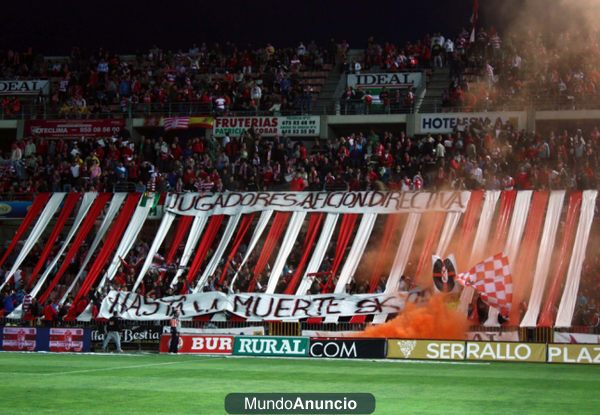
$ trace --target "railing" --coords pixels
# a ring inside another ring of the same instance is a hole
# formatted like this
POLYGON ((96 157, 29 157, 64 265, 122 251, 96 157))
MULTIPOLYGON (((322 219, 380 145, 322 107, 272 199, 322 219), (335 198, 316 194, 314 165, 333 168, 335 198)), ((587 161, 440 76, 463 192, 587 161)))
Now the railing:
MULTIPOLYGON (((139 104, 124 111, 119 109, 117 105, 111 106, 108 111, 104 110, 100 112, 82 112, 60 113, 46 105, 21 105, 20 111, 13 113, 2 108, 0 114, 0 120, 65 119, 83 119, 142 118, 179 116, 272 116, 276 115, 291 116, 314 115, 358 115, 381 114, 410 114, 415 113, 415 106, 397 105, 392 101, 390 106, 386 107, 379 104, 374 104, 369 108, 366 102, 340 99, 325 105, 317 112, 313 110, 315 102, 292 110, 282 110, 277 112, 261 110, 229 110, 223 113, 215 109, 211 104, 178 102, 159 104, 139 104)), ((435 113, 470 112, 542 111, 575 110, 600 110, 600 95, 557 95, 559 96, 535 97, 529 98, 505 104, 496 104, 492 102, 488 102, 474 106, 444 106, 440 103, 434 103, 434 108, 427 110, 435 113)))
MULTIPOLYGON (((316 101, 312 101, 311 105, 306 104, 299 108, 278 111, 258 110, 236 110, 230 109, 223 112, 218 110, 211 104, 200 103, 176 102, 160 104, 141 104, 121 110, 117 104, 98 112, 88 109, 84 111, 75 111, 64 113, 47 105, 21 105, 21 110, 15 113, 1 108, 0 120, 67 119, 103 119, 126 118, 168 117, 183 116, 274 116, 278 115, 289 116, 316 115, 325 115, 320 113, 314 113, 312 109, 316 101)), ((326 109, 328 113, 333 114, 335 109, 331 106, 326 109)))
POLYGON ((410 114, 414 113, 414 105, 396 104, 392 101, 390 106, 384 106, 381 104, 373 104, 370 106, 364 101, 339 99, 336 104, 336 115, 364 115, 387 114, 410 114))
POLYGON ((440 103, 435 102, 433 111, 436 113, 455 112, 496 112, 519 111, 554 111, 577 110, 595 110, 600 109, 600 95, 582 94, 576 95, 533 96, 507 103, 500 104, 492 102, 486 102, 473 106, 444 106, 440 103))
POLYGON ((0 201, 5 202, 10 202, 15 201, 19 202, 32 201, 36 197, 38 193, 36 192, 21 193, 1 192, 0 195, 0 201))

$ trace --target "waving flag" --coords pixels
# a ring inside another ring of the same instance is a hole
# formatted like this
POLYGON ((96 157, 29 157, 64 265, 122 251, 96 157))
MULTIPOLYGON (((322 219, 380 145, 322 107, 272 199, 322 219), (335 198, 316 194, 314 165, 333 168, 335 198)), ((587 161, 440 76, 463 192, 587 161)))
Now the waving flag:
POLYGON ((453 253, 445 259, 435 255, 432 255, 433 272, 433 279, 436 292, 449 293, 455 293, 459 291, 459 285, 455 283, 456 271, 456 263, 453 253))
POLYGON ((503 252, 487 259, 477 265, 467 272, 461 274, 455 278, 458 283, 467 287, 472 287, 478 291, 482 300, 491 307, 498 309, 501 316, 506 316, 510 313, 512 300, 513 290, 512 280, 507 255, 503 252))
POLYGON ((165 261, 164 257, 158 254, 154 254, 153 260, 150 266, 150 269, 152 269, 156 270, 160 272, 166 272, 167 270, 167 264, 165 261))
POLYGON ((474 4, 473 13, 471 18, 470 21, 472 24, 471 35, 470 33, 469 44, 476 42, 475 41, 476 33, 476 29, 478 17, 478 0, 474 0, 474 4))
POLYGON ((182 129, 186 130, 189 129, 189 125, 190 117, 165 117, 164 120, 164 125, 165 131, 168 131, 174 129, 182 129))

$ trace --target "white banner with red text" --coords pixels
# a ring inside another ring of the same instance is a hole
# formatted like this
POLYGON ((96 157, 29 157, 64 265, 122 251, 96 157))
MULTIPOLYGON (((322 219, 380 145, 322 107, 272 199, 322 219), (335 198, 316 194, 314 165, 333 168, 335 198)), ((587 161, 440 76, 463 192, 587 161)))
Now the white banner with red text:
POLYGON ((214 117, 213 132, 215 137, 234 136, 239 136, 244 134, 250 130, 265 137, 273 137, 277 135, 282 136, 284 132, 290 137, 320 136, 320 116, 281 116, 279 117, 214 117))
POLYGON ((382 192, 373 191, 369 192, 255 192, 215 194, 209 193, 204 194, 198 193, 168 194, 165 203, 165 210, 179 215, 194 216, 230 215, 245 214, 266 210, 274 210, 286 212, 306 212, 372 214, 420 213, 429 211, 459 212, 464 213, 470 196, 470 192, 462 191, 429 193, 425 192, 382 192))
POLYGON ((313 317, 346 316, 392 313, 397 313, 405 308, 408 293, 347 295, 348 294, 326 294, 310 296, 302 296, 246 293, 242 294, 225 294, 221 292, 211 292, 169 297, 156 300, 127 292, 111 291, 103 300, 99 315, 100 318, 110 318, 115 310, 121 318, 129 320, 162 320, 171 318, 175 310, 179 310, 182 319, 221 312, 228 312, 244 318, 256 318, 266 320, 287 321, 313 317))
POLYGON ((554 343, 580 344, 600 344, 600 335, 596 334, 576 333, 561 332, 555 331, 554 334, 554 343))

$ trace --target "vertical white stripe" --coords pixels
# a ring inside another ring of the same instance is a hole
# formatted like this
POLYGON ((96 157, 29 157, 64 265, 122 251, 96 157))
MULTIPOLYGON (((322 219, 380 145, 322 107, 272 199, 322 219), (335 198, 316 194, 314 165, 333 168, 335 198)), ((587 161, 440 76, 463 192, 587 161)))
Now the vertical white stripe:
POLYGON ((319 239, 301 280, 296 291, 296 295, 305 295, 312 285, 313 279, 306 275, 318 272, 324 257, 326 253, 339 217, 339 214, 335 213, 329 213, 326 217, 319 239))
POLYGON ((164 214, 164 215, 158 230, 153 240, 152 244, 141 268, 140 272, 132 289, 135 293, 137 288, 142 281, 146 273, 153 261, 155 255, 158 251, 168 232, 175 218, 175 214, 167 211, 164 214))
POLYGON ((400 279, 404 272, 411 252, 421 218, 421 213, 410 213, 407 220, 400 243, 398 247, 394 262, 391 269, 385 292, 388 293, 394 293, 398 291, 398 286, 400 279))
POLYGON ((447 250, 450 243, 455 232, 461 217, 462 213, 458 212, 448 212, 446 218, 443 230, 438 243, 436 251, 436 255, 445 258, 447 255, 447 250))
MULTIPOLYGON (((244 265, 250 256, 253 250, 265 229, 273 213, 273 210, 266 210, 262 212, 257 225, 255 229, 250 242, 246 250, 246 252, 242 261, 238 266, 238 270, 241 270, 244 265)), ((237 270, 230 284, 230 292, 233 292, 233 286, 237 279, 239 272, 238 274, 237 270)))
MULTIPOLYGON (((507 255, 511 269, 514 269, 526 223, 531 203, 533 191, 518 191, 516 197, 509 230, 504 250, 507 255)), ((484 325, 490 327, 496 327, 500 326, 498 320, 499 310, 490 306, 488 313, 488 318, 484 325)))
MULTIPOLYGON (((370 213, 364 214, 352 246, 340 275, 340 277, 333 292, 337 294, 344 293, 346 289, 346 285, 354 274, 358 265, 361 260, 376 220, 378 214, 370 213)), ((330 322, 334 323, 338 321, 338 316, 330 316, 325 319, 326 323, 330 322)))
POLYGON ((192 223, 187 241, 182 254, 182 257, 179 263, 180 268, 176 273, 171 282, 172 288, 177 282, 178 277, 183 273, 183 267, 187 266, 192 254, 194 251, 202 234, 203 229, 208 221, 209 217, 205 216, 203 217, 195 217, 192 223))
MULTIPOLYGON (((501 193, 500 191, 486 191, 481 215, 473 244, 473 248, 471 254, 469 266, 475 265, 475 261, 482 260, 488 240, 489 234, 496 205, 501 193)), ((468 305, 472 302, 474 291, 474 289, 470 287, 463 288, 460 298, 460 304, 457 310, 466 315, 468 312, 468 305)))
POLYGON ((71 240, 81 225, 91 206, 98 195, 98 193, 85 193, 81 205, 74 222, 61 248, 50 265, 48 267, 31 292, 32 297, 37 295, 49 274, 61 258, 64 252, 68 246, 71 240))
POLYGON ((571 261, 569 265, 567 277, 557 316, 555 327, 570 327, 572 322, 574 312, 578 293, 582 267, 585 257, 586 249, 593 220, 597 194, 597 190, 586 190, 583 193, 580 217, 579 223, 574 243, 571 261))
POLYGON ((98 287, 98 291, 102 290, 107 281, 111 281, 114 277, 121 264, 119 257, 124 260, 131 249, 153 205, 154 197, 149 197, 148 199, 142 198, 139 203, 131 219, 127 228, 124 233, 119 245, 107 271, 98 287), (141 205, 145 202, 145 206, 141 205))
POLYGON ((213 275, 218 265, 222 258, 226 248, 230 242, 236 229, 242 214, 240 213, 229 217, 228 223, 217 249, 210 260, 193 292, 196 293, 203 288, 207 281, 209 276, 213 275))
POLYGON ((283 241, 280 247, 278 255, 273 265, 267 287, 266 294, 273 294, 276 288, 288 257, 297 239, 299 233, 301 229, 307 213, 305 212, 294 212, 291 219, 283 241))
POLYGON ((521 323, 521 327, 534 327, 536 326, 548 275, 549 266, 551 261, 556 237, 556 233, 559 226, 560 216, 562 209, 566 192, 562 190, 551 192, 549 203, 545 219, 544 228, 540 245, 531 294, 528 304, 528 309, 521 323))
POLYGON ((64 304, 68 296, 82 276, 88 263, 105 234, 109 228, 121 205, 127 196, 128 193, 120 192, 118 193, 114 193, 112 199, 109 203, 109 208, 89 250, 83 262, 80 266, 80 270, 67 290, 60 301, 60 305, 64 304))
MULTIPOLYGON (((410 213, 407 220, 400 243, 398 247, 394 262, 386 285, 385 293, 396 293, 398 290, 398 286, 400 279, 404 272, 412 249, 421 217, 421 213, 410 213)), ((375 315, 373 319, 373 324, 379 324, 384 323, 387 319, 388 313, 375 315)))
POLYGON ((377 218, 377 214, 371 213, 364 214, 359 227, 350 251, 340 274, 340 277, 334 291, 336 294, 345 293, 346 285, 354 274, 358 265, 361 260, 377 218))
POLYGON ((56 213, 66 193, 53 193, 39 217, 35 223, 35 225, 22 247, 20 252, 10 271, 6 276, 2 285, 0 285, 0 292, 7 282, 14 274, 18 269, 36 243, 37 243, 48 224, 56 213))

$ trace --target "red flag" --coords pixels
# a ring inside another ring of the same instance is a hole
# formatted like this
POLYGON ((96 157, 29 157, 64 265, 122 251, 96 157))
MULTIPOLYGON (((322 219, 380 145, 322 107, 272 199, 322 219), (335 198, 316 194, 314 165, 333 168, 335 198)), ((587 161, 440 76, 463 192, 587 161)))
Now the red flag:
POLYGON ((474 0, 474 7, 472 16, 470 20, 472 24, 472 28, 470 37, 469 42, 469 44, 475 42, 476 30, 477 21, 478 17, 478 0, 474 0))
POLYGON ((477 265, 467 272, 463 273, 456 277, 456 281, 467 287, 472 287, 478 291, 482 300, 490 306, 499 310, 501 316, 506 316, 510 313, 512 300, 513 290, 512 280, 507 255, 503 252, 487 259, 477 265))

